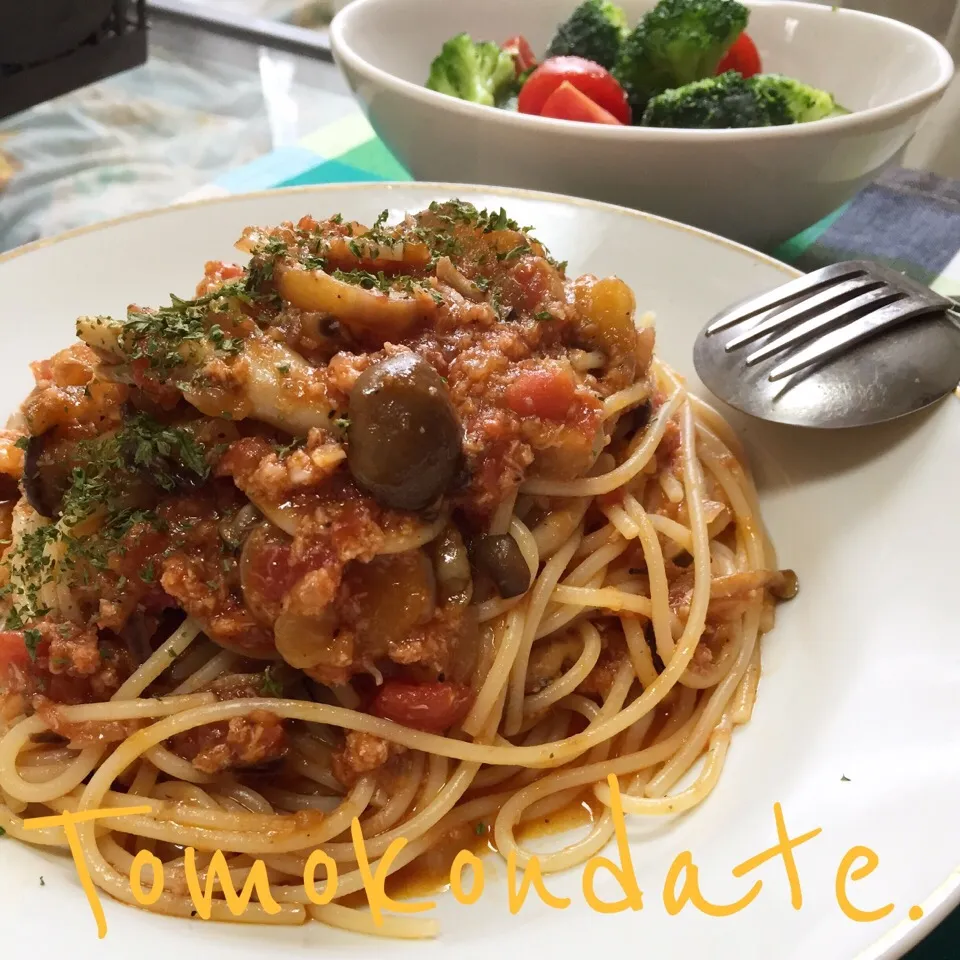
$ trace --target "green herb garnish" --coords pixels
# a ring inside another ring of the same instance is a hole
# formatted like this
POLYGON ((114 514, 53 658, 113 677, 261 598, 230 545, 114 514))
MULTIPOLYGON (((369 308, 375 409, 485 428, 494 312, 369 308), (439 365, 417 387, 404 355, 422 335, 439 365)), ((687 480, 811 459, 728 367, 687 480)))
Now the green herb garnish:
POLYGON ((41 635, 38 629, 33 628, 24 630, 24 638, 26 649, 31 660, 35 662, 37 657, 37 648, 41 639, 41 635))
POLYGON ((365 289, 377 289, 383 292, 389 291, 393 281, 381 271, 376 274, 361 270, 347 271, 336 270, 331 274, 336 279, 352 285, 357 285, 365 289))
POLYGON ((184 345, 191 342, 208 341, 216 351, 229 355, 238 353, 244 344, 239 338, 227 338, 218 323, 207 325, 211 314, 221 314, 230 309, 230 298, 249 299, 241 282, 232 282, 196 300, 184 300, 171 294, 171 305, 152 312, 130 310, 120 336, 122 350, 132 360, 147 360, 150 370, 165 374, 185 364, 184 345))
POLYGON ((264 670, 260 689, 261 695, 269 697, 280 697, 283 693, 283 687, 282 683, 275 673, 275 668, 271 666, 264 670))

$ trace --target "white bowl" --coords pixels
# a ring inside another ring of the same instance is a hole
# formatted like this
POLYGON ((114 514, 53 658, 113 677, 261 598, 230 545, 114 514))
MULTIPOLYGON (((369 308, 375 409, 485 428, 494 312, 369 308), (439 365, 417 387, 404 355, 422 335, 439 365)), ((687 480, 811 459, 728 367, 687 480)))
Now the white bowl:
MULTIPOLYGON (((462 101, 424 88, 430 64, 445 40, 460 32, 499 42, 521 32, 538 52, 546 49, 556 25, 568 16, 578 0, 356 0, 336 15, 330 31, 335 56, 379 136, 418 180, 463 181, 533 188, 622 204, 677 219, 753 245, 766 246, 785 240, 837 208, 885 169, 898 162, 926 112, 939 99, 954 74, 951 55, 933 38, 906 24, 865 13, 785 0, 751 3, 750 33, 758 45, 766 71, 785 73, 832 92, 853 115, 801 125, 755 129, 706 131, 611 127, 521 115, 462 101)), ((633 24, 655 0, 626 0, 623 5, 633 24)))

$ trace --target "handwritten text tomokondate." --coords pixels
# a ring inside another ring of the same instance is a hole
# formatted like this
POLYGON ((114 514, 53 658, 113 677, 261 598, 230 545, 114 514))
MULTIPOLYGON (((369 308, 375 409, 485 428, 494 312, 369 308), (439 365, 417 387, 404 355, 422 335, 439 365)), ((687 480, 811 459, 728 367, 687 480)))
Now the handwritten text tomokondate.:
MULTIPOLYGON (((644 910, 644 895, 632 863, 617 777, 609 776, 610 806, 615 828, 617 859, 594 855, 584 866, 581 891, 588 907, 601 914, 644 910), (595 891, 595 877, 603 870, 615 880, 623 895, 615 900, 602 900, 595 891)), ((249 909, 255 893, 260 908, 270 916, 282 910, 271 892, 266 865, 259 859, 249 868, 242 889, 236 890, 223 851, 216 851, 206 868, 206 882, 202 887, 195 849, 185 849, 184 871, 194 913, 202 919, 212 918, 215 889, 220 888, 227 911, 236 918, 249 909)), ((676 855, 667 872, 661 892, 663 907, 673 917, 690 908, 712 917, 728 917, 745 909, 758 899, 764 883, 759 878, 734 902, 712 902, 701 891, 698 867, 690 850, 676 855)), ((408 841, 397 837, 374 864, 370 864, 359 821, 355 817, 350 828, 354 850, 374 924, 381 927, 386 912, 406 914, 430 911, 437 905, 432 901, 398 901, 386 894, 385 885, 394 862, 408 841)), ((107 934, 106 920, 77 829, 78 823, 151 813, 149 805, 73 812, 23 820, 24 830, 63 827, 78 876, 92 909, 100 938, 107 934)), ((871 923, 888 916, 895 909, 892 903, 870 909, 853 901, 852 882, 862 880, 877 869, 880 858, 871 848, 857 845, 847 850, 835 873, 835 894, 839 907, 850 920, 871 923)), ((799 911, 804 900, 794 850, 822 833, 820 827, 791 838, 779 803, 773 806, 777 843, 733 867, 733 877, 745 878, 762 865, 779 858, 788 877, 792 906, 799 911)), ((519 867, 515 850, 507 856, 507 887, 509 912, 517 915, 532 890, 548 907, 563 910, 572 904, 571 898, 550 893, 536 855, 519 867)), ((141 850, 134 859, 128 876, 133 900, 144 906, 152 906, 163 896, 165 881, 162 861, 148 850, 141 850)), ((310 854, 302 872, 306 898, 321 907, 335 900, 338 883, 337 863, 320 848, 310 854), (316 880, 320 866, 326 873, 322 881, 316 880)), ((451 865, 449 878, 451 893, 461 904, 470 905, 480 900, 485 882, 483 859, 462 849, 451 865)), ((911 921, 923 915, 920 907, 910 907, 911 921)))

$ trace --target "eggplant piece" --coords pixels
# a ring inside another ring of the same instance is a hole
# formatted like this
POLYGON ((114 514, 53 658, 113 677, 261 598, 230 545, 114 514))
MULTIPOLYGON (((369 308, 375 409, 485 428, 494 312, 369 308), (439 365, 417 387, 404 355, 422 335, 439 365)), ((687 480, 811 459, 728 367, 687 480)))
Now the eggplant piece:
POLYGON ((29 437, 24 459, 23 488, 27 501, 41 515, 52 520, 58 519, 61 513, 63 498, 70 485, 76 446, 72 441, 55 441, 49 432, 29 437))

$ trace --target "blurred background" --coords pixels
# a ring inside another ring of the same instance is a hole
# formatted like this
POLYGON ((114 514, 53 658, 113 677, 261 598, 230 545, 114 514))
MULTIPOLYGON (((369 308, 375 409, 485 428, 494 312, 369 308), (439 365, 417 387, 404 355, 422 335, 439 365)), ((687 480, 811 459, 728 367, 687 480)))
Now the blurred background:
MULTIPOLYGON (((230 170, 296 141, 310 132, 356 112, 355 104, 331 59, 327 42, 327 24, 346 0, 157 0, 149 5, 149 59, 141 65, 13 114, 0 121, 0 250, 100 220, 172 202, 199 189, 230 170)), ((905 162, 910 166, 960 178, 960 83, 958 79, 913 142, 905 162)), ((938 37, 960 60, 960 0, 850 0, 842 5, 900 18, 938 37)), ((136 0, 115 0, 124 8, 136 0)))

